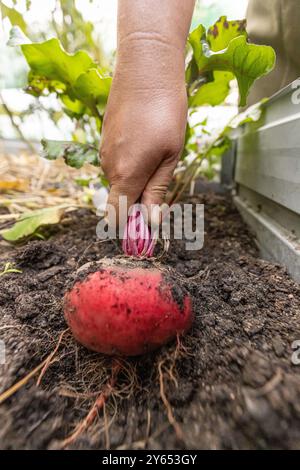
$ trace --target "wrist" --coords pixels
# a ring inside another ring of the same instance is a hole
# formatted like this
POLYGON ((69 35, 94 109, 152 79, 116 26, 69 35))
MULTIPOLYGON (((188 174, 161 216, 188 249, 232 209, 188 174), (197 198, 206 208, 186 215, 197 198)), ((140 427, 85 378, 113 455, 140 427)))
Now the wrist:
POLYGON ((152 88, 156 87, 157 89, 178 87, 182 88, 185 80, 185 47, 181 45, 174 38, 172 41, 156 33, 136 33, 127 36, 119 42, 117 53, 117 61, 115 73, 115 81, 122 80, 123 86, 127 87, 131 85, 140 88, 152 88))

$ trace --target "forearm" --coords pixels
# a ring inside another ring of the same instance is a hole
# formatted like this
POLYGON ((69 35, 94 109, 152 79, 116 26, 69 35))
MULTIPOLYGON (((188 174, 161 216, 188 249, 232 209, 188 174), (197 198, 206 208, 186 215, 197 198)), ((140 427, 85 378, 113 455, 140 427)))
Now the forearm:
POLYGON ((178 80, 181 84, 184 74, 184 56, 186 40, 190 26, 195 0, 119 0, 118 9, 118 42, 116 75, 125 75, 128 87, 132 83, 134 87, 141 79, 145 88, 167 88, 170 80, 178 80))

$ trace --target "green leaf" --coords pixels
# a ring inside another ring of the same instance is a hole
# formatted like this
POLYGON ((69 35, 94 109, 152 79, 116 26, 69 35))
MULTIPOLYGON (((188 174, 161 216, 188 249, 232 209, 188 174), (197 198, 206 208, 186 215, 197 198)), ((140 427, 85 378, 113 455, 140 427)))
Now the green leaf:
POLYGON ((204 26, 200 24, 198 27, 189 34, 188 40, 193 50, 193 56, 198 67, 198 70, 201 69, 201 62, 204 52, 203 46, 206 42, 206 30, 204 26))
POLYGON ((272 47, 249 44, 244 36, 241 36, 230 41, 228 48, 221 52, 213 53, 208 57, 206 57, 206 64, 203 69, 206 71, 220 70, 227 71, 231 71, 237 79, 240 93, 240 106, 245 106, 247 103, 247 97, 251 87, 257 79, 269 73, 274 68, 275 62, 275 53, 272 47))
MULTIPOLYGON (((216 71, 213 73, 214 81, 202 85, 196 93, 190 98, 189 103, 191 107, 198 107, 204 105, 210 105, 215 106, 224 102, 230 90, 230 83, 234 76, 231 72, 216 71)), ((226 16, 222 16, 213 26, 208 29, 207 34, 207 41, 212 51, 216 52, 224 49, 227 47, 231 40, 242 35, 247 39, 246 24, 246 20, 228 21, 226 16)))
POLYGON ((214 81, 205 84, 201 86, 196 92, 196 93, 189 97, 189 107, 199 107, 205 105, 210 105, 215 106, 223 103, 228 95, 230 88, 230 82, 233 77, 231 73, 226 72, 222 72, 216 71, 214 74, 214 81))
POLYGON ((75 98, 71 98, 66 94, 61 94, 60 98, 65 108, 64 111, 71 117, 76 117, 77 119, 81 117, 86 111, 86 106, 80 100, 75 98))
POLYGON ((198 67, 198 73, 205 65, 205 55, 209 56, 211 52, 217 52, 227 48, 231 40, 241 36, 243 36, 247 39, 247 33, 245 28, 246 24, 245 20, 238 21, 228 21, 226 16, 222 16, 213 26, 209 28, 207 32, 204 26, 200 24, 198 27, 189 34, 188 41, 193 50, 193 57, 198 67))
MULTIPOLYGON (((255 80, 270 72, 273 68, 275 64, 275 52, 270 46, 260 46, 247 43, 247 35, 245 29, 245 24, 242 22, 227 21, 226 17, 221 17, 219 21, 205 34, 204 26, 200 26, 189 35, 189 42, 193 50, 193 56, 187 70, 187 76, 190 80, 195 77, 195 64, 198 68, 198 86, 196 82, 196 90, 200 87, 203 89, 196 98, 198 91, 196 91, 191 99, 191 105, 194 101, 194 107, 209 101, 209 104, 218 104, 224 100, 226 89, 229 91, 229 84, 234 75, 237 79, 240 93, 240 106, 245 106, 250 89, 255 80), (212 83, 201 84, 201 77, 207 80, 207 76, 212 83), (217 80, 216 96, 214 96, 213 89, 213 84, 217 80)), ((195 92, 195 86, 190 89, 195 92)))
POLYGON ((186 70, 185 75, 186 84, 189 86, 193 85, 193 83, 199 79, 199 70, 196 62, 194 57, 193 55, 188 65, 186 70))
POLYGON ((19 30, 15 29, 11 31, 10 44, 21 44, 21 48, 24 55, 30 68, 27 91, 35 96, 39 96, 44 93, 48 93, 55 92, 66 108, 66 112, 71 116, 78 118, 86 114, 91 114, 101 121, 102 117, 99 111, 103 111, 107 101, 110 89, 112 78, 102 76, 101 72, 91 57, 85 51, 78 51, 74 54, 67 53, 63 48, 59 40, 55 38, 39 43, 26 43, 27 37, 20 37, 19 30))
POLYGON ((43 157, 49 160, 55 160, 59 158, 63 158, 65 160, 66 164, 74 168, 80 169, 86 162, 95 166, 100 166, 98 151, 97 147, 87 144, 83 144, 75 142, 61 141, 47 140, 43 139, 41 143, 42 143, 43 149, 42 157, 43 157))
POLYGON ((45 76, 41 76, 36 74, 29 70, 28 77, 28 85, 25 91, 35 96, 39 96, 46 91, 48 93, 55 92, 59 94, 59 96, 65 96, 62 94, 66 92, 67 86, 62 82, 58 80, 54 80, 46 78, 45 76))
POLYGON ((21 274, 22 272, 21 270, 14 268, 14 263, 8 262, 7 262, 4 267, 3 271, 0 272, 0 277, 7 274, 13 273, 17 273, 21 274))
POLYGON ((246 20, 228 21, 226 16, 222 16, 213 26, 208 29, 207 34, 207 41, 212 51, 217 52, 227 48, 231 40, 240 36, 244 36, 247 40, 246 20))
POLYGON ((111 77, 101 77, 97 69, 93 68, 87 71, 79 76, 74 86, 74 91, 77 97, 90 108, 93 109, 94 106, 99 105, 104 108, 106 104, 110 90, 112 79, 111 77))
POLYGON ((64 205, 60 205, 62 206, 57 206, 34 211, 24 214, 20 218, 11 228, 1 231, 1 235, 5 240, 10 242, 14 242, 18 241, 35 234, 38 229, 43 226, 57 224, 60 222, 61 218, 64 213, 65 209, 70 206, 64 205))
POLYGON ((11 8, 7 6, 2 2, 0 2, 1 10, 1 14, 3 19, 7 17, 9 20, 12 26, 16 26, 20 28, 26 35, 27 32, 27 27, 26 23, 23 18, 22 14, 18 12, 15 8, 11 8))
POLYGON ((92 177, 78 177, 76 178, 75 179, 75 183, 79 186, 83 188, 88 188, 90 184, 93 179, 92 177))
POLYGON ((34 75, 41 76, 49 80, 53 80, 64 84, 68 87, 73 87, 78 77, 92 67, 96 66, 91 57, 85 51, 78 51, 74 54, 70 54, 65 51, 61 45, 58 39, 54 38, 41 43, 23 44, 21 47, 23 53, 34 75))

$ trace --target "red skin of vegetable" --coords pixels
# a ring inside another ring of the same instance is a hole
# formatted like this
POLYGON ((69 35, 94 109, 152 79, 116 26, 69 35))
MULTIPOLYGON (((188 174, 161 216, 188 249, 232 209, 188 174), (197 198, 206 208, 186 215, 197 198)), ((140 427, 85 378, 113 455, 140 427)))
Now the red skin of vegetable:
POLYGON ((141 268, 128 269, 125 267, 113 266, 104 268, 87 276, 83 281, 77 281, 72 289, 65 294, 64 305, 64 312, 66 320, 77 340, 89 349, 110 355, 117 355, 134 356, 143 354, 161 346, 188 330, 192 323, 193 318, 191 297, 186 293, 179 305, 172 293, 172 287, 166 277, 161 270, 154 268, 145 269, 141 268))

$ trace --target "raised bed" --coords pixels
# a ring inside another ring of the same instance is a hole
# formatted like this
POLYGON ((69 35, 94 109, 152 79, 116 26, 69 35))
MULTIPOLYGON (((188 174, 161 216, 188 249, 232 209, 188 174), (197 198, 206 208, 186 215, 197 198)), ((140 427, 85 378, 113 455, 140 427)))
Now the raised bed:
POLYGON ((264 105, 264 114, 258 123, 246 125, 240 132, 231 151, 224 157, 223 168, 223 182, 228 185, 232 185, 234 192, 234 201, 245 220, 255 233, 262 257, 277 262, 286 267, 290 274, 295 280, 300 281, 300 105, 293 103, 292 96, 295 91, 291 85, 277 94, 264 105))

